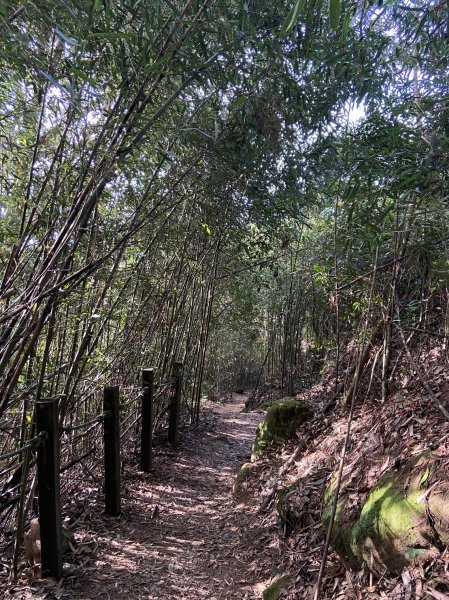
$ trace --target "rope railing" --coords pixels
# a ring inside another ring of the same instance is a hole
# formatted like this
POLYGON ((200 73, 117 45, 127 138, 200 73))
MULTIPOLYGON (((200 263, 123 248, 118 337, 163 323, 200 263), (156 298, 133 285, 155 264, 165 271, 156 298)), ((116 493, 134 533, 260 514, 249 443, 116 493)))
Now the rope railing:
MULTIPOLYGON (((120 401, 120 411, 127 407, 131 405, 135 404, 142 399, 143 391, 139 390, 137 393, 125 401, 120 401)), ((156 399, 161 395, 164 389, 173 385, 174 381, 173 379, 168 380, 153 384, 153 388, 159 390, 156 399)), ((134 391, 135 388, 128 388, 134 391)), ((132 415, 127 418, 129 419, 132 415)))
POLYGON ((106 417, 107 419, 110 415, 110 411, 106 411, 101 413, 95 417, 90 420, 78 425, 70 426, 65 426, 60 428, 60 431, 65 433, 79 430, 92 425, 103 422, 106 417))
MULTIPOLYGON (((95 479, 99 480, 84 461, 96 453, 97 443, 92 444, 81 454, 61 465, 61 433, 80 432, 65 440, 63 444, 75 449, 74 443, 78 438, 87 436, 98 424, 103 423, 103 450, 101 459, 104 463, 104 477, 103 482, 106 513, 111 516, 119 516, 121 511, 121 479, 122 473, 121 450, 121 439, 140 419, 140 468, 147 473, 152 472, 153 448, 153 429, 155 424, 154 405, 155 398, 165 395, 165 387, 174 386, 163 412, 168 412, 168 441, 176 449, 182 392, 182 362, 174 361, 172 367, 172 378, 154 385, 154 369, 142 369, 142 378, 140 391, 133 386, 129 391, 126 402, 120 402, 120 391, 117 385, 103 387, 103 412, 82 423, 66 426, 60 426, 59 398, 50 398, 36 402, 35 409, 35 428, 39 433, 21 448, 0 456, 0 462, 37 448, 36 472, 39 489, 38 501, 41 536, 41 553, 42 573, 59 579, 62 575, 62 552, 61 537, 58 533, 61 527, 61 475, 79 463, 95 479), (136 405, 137 415, 133 407, 126 419, 121 420, 121 411, 127 405, 136 405), (125 421, 129 426, 124 428, 125 421)), ((76 423, 75 414, 71 414, 72 422, 76 423)))
POLYGON ((48 435, 46 431, 42 431, 33 438, 30 439, 29 443, 22 447, 14 451, 5 454, 0 456, 0 461, 3 461, 13 457, 21 454, 29 450, 35 449, 42 445, 47 441, 48 435))
POLYGON ((94 447, 89 450, 81 455, 73 459, 60 467, 59 471, 61 474, 80 462, 87 458, 96 452, 96 447, 94 447))
POLYGON ((143 392, 139 391, 136 393, 127 400, 125 401, 120 401, 120 410, 122 410, 131 405, 135 404, 140 400, 142 396, 142 393, 143 392))
POLYGON ((174 384, 174 379, 170 379, 170 380, 165 381, 154 384, 154 387, 157 388, 161 388, 170 386, 174 384))
MULTIPOLYGON (((141 414, 139 411, 130 413, 122 423, 122 430, 120 434, 120 439, 123 440, 131 429, 132 429, 141 418, 141 414)), ((158 390, 154 396, 154 400, 158 400, 162 396, 165 389, 173 385, 174 379, 157 384, 153 384, 153 387, 158 390)), ((140 391, 136 397, 124 403, 120 403, 120 409, 122 409, 128 405, 136 402, 141 399, 143 395, 143 391, 140 391)), ((169 398, 165 407, 157 417, 159 418, 166 415, 169 411, 169 398)))

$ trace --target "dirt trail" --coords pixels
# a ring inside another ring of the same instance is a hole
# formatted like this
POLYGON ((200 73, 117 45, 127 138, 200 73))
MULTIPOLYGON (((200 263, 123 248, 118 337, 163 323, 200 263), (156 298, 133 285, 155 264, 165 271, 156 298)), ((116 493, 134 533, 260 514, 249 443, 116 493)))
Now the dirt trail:
POLYGON ((239 467, 248 459, 256 428, 261 419, 262 414, 241 412, 246 396, 235 394, 229 403, 217 405, 206 416, 199 428, 190 428, 182 433, 178 452, 155 457, 155 473, 147 476, 136 472, 132 479, 126 478, 123 503, 125 516, 122 520, 103 518, 93 524, 98 546, 95 553, 96 558, 82 577, 76 578, 70 592, 71 598, 82 599, 99 598, 128 599, 201 599, 214 600, 260 598, 263 587, 257 563, 258 544, 267 532, 257 526, 251 507, 235 506, 232 496, 232 486, 239 467))

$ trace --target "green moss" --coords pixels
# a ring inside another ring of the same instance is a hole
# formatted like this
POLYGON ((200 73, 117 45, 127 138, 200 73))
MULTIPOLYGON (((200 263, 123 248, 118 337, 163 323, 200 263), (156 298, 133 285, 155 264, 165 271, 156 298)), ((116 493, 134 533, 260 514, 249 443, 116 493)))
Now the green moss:
MULTIPOLYGON (((422 562, 436 556, 449 543, 449 484, 446 465, 438 456, 434 457, 430 451, 425 451, 409 458, 399 471, 392 471, 381 478, 371 490, 363 504, 353 502, 354 490, 352 486, 353 475, 343 482, 337 513, 332 532, 332 545, 347 566, 357 569, 365 563, 378 572, 400 573, 405 566, 416 561, 422 562), (429 521, 426 511, 426 504, 423 500, 424 489, 427 489, 427 498, 428 508, 435 518, 433 526, 429 521)), ((336 480, 335 475, 325 492, 325 508, 322 518, 323 524, 327 528, 330 518, 332 501, 335 496, 335 484, 336 480)))
POLYGON ((394 477, 389 477, 372 490, 364 505, 358 522, 354 528, 354 543, 362 542, 366 537, 385 536, 394 537, 398 536, 410 538, 411 544, 416 540, 413 531, 414 520, 425 513, 424 503, 415 503, 420 493, 418 489, 406 495, 394 485, 394 477))
POLYGON ((282 576, 272 583, 263 593, 263 600, 278 600, 281 596, 282 592, 287 588, 291 580, 291 576, 287 574, 282 576))
POLYGON ((334 473, 331 478, 330 482, 324 493, 324 501, 325 505, 328 505, 332 500, 334 493, 336 487, 337 479, 338 478, 336 473, 334 473))
MULTIPOLYGON (((423 555, 422 547, 425 542, 421 535, 421 530, 425 520, 425 505, 421 502, 417 502, 422 490, 411 488, 405 492, 395 475, 389 475, 381 480, 371 491, 360 512, 353 508, 352 512, 347 509, 347 501, 344 496, 339 500, 332 535, 332 545, 343 561, 353 568, 360 568, 363 562, 377 566, 381 572, 386 569, 391 572, 400 572, 410 561, 411 556, 416 557, 417 546, 423 555)), ((332 493, 328 492, 329 501, 322 516, 323 524, 327 528, 331 513, 332 493)))
POLYGON ((265 417, 258 427, 252 450, 251 460, 253 461, 275 442, 281 442, 291 438, 298 426, 305 421, 310 414, 309 408, 292 398, 284 398, 273 403, 268 409, 265 417))
POLYGON ((378 484, 369 495, 363 507, 359 519, 352 529, 351 534, 351 550, 361 559, 367 561, 371 560, 371 556, 380 565, 385 565, 391 571, 399 571, 410 562, 406 559, 415 546, 421 544, 420 533, 421 525, 425 518, 425 503, 416 503, 421 492, 417 490, 411 490, 407 493, 396 483, 394 476, 389 476, 378 484))

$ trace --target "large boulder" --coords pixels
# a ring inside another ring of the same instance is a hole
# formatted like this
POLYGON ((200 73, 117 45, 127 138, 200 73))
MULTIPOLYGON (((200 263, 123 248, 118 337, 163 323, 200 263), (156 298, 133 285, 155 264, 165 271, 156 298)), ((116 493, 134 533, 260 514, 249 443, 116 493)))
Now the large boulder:
MULTIPOLYGON (((404 567, 416 561, 423 562, 437 555, 449 542, 449 478, 441 458, 435 457, 428 451, 408 460, 401 468, 386 473, 370 491, 365 500, 358 506, 353 501, 354 491, 344 489, 338 501, 336 516, 332 533, 332 546, 347 566, 358 570, 364 562, 373 570, 379 573, 400 573, 404 567)), ((325 495, 326 508, 323 515, 323 523, 327 529, 331 513, 336 478, 334 478, 325 495)))
POLYGON ((251 461, 254 461, 275 442, 283 442, 291 438, 299 426, 310 417, 311 413, 310 409, 305 405, 290 397, 286 397, 273 403, 268 409, 265 417, 257 428, 255 440, 252 449, 251 461))

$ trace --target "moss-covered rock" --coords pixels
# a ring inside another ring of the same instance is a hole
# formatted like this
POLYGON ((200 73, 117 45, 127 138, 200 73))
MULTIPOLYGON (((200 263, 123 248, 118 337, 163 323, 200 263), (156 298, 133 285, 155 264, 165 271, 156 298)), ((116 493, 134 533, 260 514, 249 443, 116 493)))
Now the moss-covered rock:
MULTIPOLYGON (((436 493, 434 486, 428 489, 432 472, 433 480, 443 484, 434 477, 443 475, 438 472, 438 465, 428 452, 409 460, 398 472, 391 472, 382 477, 359 506, 354 505, 350 491, 344 490, 339 499, 332 535, 332 544, 335 550, 349 567, 357 569, 364 563, 380 573, 400 573, 405 566, 417 560, 424 561, 436 555, 449 539, 449 484, 443 485, 444 489, 436 493), (435 521, 429 518, 432 514, 436 516, 435 521)), ((324 494, 327 505, 322 517, 324 526, 327 528, 331 514, 332 501, 334 496, 335 479, 324 494)))
POLYGON ((288 586, 291 580, 291 576, 287 574, 282 576, 273 582, 269 587, 264 590, 263 595, 263 600, 279 600, 283 592, 288 586))
POLYGON ((282 442, 287 440, 292 437, 298 426, 308 419, 311 413, 309 408, 292 398, 287 397, 273 403, 268 409, 265 417, 258 427, 252 450, 251 460, 253 461, 258 457, 270 446, 275 442, 282 442))

